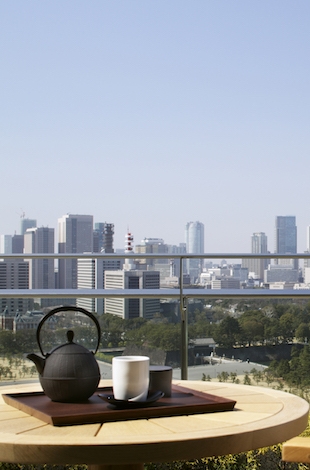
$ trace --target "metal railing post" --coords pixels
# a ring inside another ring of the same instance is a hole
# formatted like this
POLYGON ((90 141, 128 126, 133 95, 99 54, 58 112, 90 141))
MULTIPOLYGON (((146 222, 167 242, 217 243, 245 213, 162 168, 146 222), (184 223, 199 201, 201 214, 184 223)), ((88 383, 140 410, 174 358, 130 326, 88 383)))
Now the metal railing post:
POLYGON ((180 257, 180 302, 181 324, 181 380, 188 380, 188 329, 187 306, 187 300, 183 293, 183 257, 180 257))

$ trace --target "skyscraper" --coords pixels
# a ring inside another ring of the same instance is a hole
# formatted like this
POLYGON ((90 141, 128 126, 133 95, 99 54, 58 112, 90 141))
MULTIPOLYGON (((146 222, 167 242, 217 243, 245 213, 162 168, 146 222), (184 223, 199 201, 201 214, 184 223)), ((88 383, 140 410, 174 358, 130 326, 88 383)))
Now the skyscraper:
MULTIPOLYGON (((58 219, 58 253, 91 253, 93 250, 93 216, 89 215, 76 215, 68 214, 58 219)), ((58 274, 59 282, 59 288, 77 289, 77 259, 60 259, 59 262, 58 274)))
MULTIPOLYGON (((160 274, 158 271, 124 270, 106 271, 104 272, 105 284, 105 289, 159 289, 160 285, 160 274)), ((104 305, 104 312, 117 315, 124 319, 131 319, 139 317, 142 317, 146 319, 151 319, 160 312, 160 300, 151 298, 150 299, 128 298, 106 298, 104 305)))
POLYGON ((19 253, 23 253, 24 245, 24 235, 16 234, 15 233, 12 237, 12 253, 16 254, 19 253))
POLYGON ((12 235, 1 235, 0 240, 0 253, 7 254, 11 254, 12 252, 12 235))
MULTIPOLYGON (((33 259, 29 261, 29 289, 55 289, 55 278, 54 259, 33 259)), ((54 228, 41 227, 39 228, 31 228, 27 230, 24 236, 24 250, 25 254, 38 253, 54 253, 54 228)))
POLYGON ((113 242, 114 228, 114 224, 103 222, 95 223, 94 235, 94 239, 97 243, 96 248, 94 245, 94 252, 114 253, 113 242))
MULTIPOLYGON (((188 222, 185 227, 185 233, 186 249, 187 253, 197 254, 204 253, 204 224, 200 222, 196 221, 197 222, 188 222)), ((203 259, 188 259, 187 262, 187 272, 190 276, 191 282, 195 282, 198 278, 202 271, 202 267, 203 259)))
MULTIPOLYGON (((275 253, 288 254, 293 254, 297 253, 297 233, 296 220, 295 216, 276 216, 275 223, 275 253)), ((279 259, 274 261, 277 264, 287 265, 290 264, 294 266, 294 269, 298 269, 298 259, 279 259)))
MULTIPOLYGON (((0 289, 29 289, 29 263, 23 260, 13 259, 11 260, 0 261, 0 289)), ((10 315, 14 314, 18 311, 24 313, 29 309, 33 307, 33 300, 20 298, 0 298, 0 313, 7 309, 10 315)))
MULTIPOLYGON (((104 272, 107 270, 120 270, 122 259, 78 259, 78 289, 105 289, 104 280, 104 272)), ((89 311, 104 314, 104 298, 77 298, 77 306, 84 308, 89 311)))
POLYGON ((21 235, 23 235, 25 234, 27 229, 29 228, 33 228, 37 226, 37 221, 34 219, 30 219, 21 217, 21 235))
MULTIPOLYGON (((264 271, 267 267, 268 263, 268 259, 242 259, 242 267, 248 268, 249 273, 254 273, 255 277, 262 280, 264 279, 264 271)), ((254 232, 251 238, 251 253, 264 254, 268 253, 267 246, 267 237, 264 232, 254 232)))
MULTIPOLYGON (((135 246, 135 252, 140 254, 147 253, 159 253, 163 254, 168 253, 168 245, 164 243, 164 240, 160 238, 144 238, 141 242, 141 244, 135 246)), ((168 270, 164 277, 168 277, 170 269, 170 264, 168 259, 140 259, 136 261, 136 265, 141 269, 154 270, 160 271, 162 276, 164 272, 168 270)))
POLYGON ((267 246, 267 237, 265 233, 263 232, 254 232, 251 238, 251 243, 252 253, 261 253, 263 254, 268 253, 267 246))

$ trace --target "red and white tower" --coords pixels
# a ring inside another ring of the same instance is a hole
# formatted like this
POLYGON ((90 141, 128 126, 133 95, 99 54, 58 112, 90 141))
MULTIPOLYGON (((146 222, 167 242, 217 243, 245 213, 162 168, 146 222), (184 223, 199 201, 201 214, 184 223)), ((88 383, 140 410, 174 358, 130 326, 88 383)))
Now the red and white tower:
MULTIPOLYGON (((129 232, 129 228, 125 236, 125 253, 133 253, 133 242, 134 238, 132 234, 129 232)), ((123 269, 126 270, 132 270, 136 268, 134 261, 132 258, 129 258, 125 259, 125 264, 123 265, 123 269)))

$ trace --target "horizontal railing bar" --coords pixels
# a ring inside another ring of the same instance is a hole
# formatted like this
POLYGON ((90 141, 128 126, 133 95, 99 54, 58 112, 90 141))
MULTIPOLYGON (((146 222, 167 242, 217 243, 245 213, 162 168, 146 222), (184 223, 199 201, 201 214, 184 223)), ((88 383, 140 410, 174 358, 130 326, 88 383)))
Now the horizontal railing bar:
MULTIPOLYGON (((0 298, 94 298, 134 298, 147 299, 151 298, 172 299, 179 299, 181 294, 180 289, 118 289, 114 290, 110 289, 19 289, 0 289, 0 298)), ((188 289, 184 288, 182 292, 182 298, 195 299, 243 298, 246 299, 254 298, 258 299, 273 298, 310 298, 310 289, 249 289, 188 289)))
POLYGON ((183 254, 155 253, 147 253, 143 254, 139 253, 121 253, 123 254, 115 253, 110 254, 104 253, 34 253, 12 254, 0 254, 0 259, 48 259, 126 259, 185 259, 306 259, 310 258, 310 253, 305 253, 286 254, 276 253, 259 254, 247 253, 189 253, 183 254))

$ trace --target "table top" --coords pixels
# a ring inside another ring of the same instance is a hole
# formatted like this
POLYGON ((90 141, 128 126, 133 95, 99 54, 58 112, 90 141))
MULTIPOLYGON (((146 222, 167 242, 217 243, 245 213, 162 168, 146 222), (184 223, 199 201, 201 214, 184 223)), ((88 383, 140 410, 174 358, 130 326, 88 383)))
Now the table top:
MULTIPOLYGON (((268 388, 240 385, 229 383, 178 380, 173 383, 236 401, 234 410, 230 411, 123 421, 58 427, 47 424, 40 420, 4 403, 2 393, 41 391, 40 384, 13 385, 0 387, 0 461, 20 463, 75 464, 133 464, 139 462, 165 462, 236 453, 271 445, 285 441, 300 434, 307 426, 309 404, 306 401, 294 395, 268 388)), ((102 380, 99 386, 108 386, 112 384, 110 380, 102 380)))

